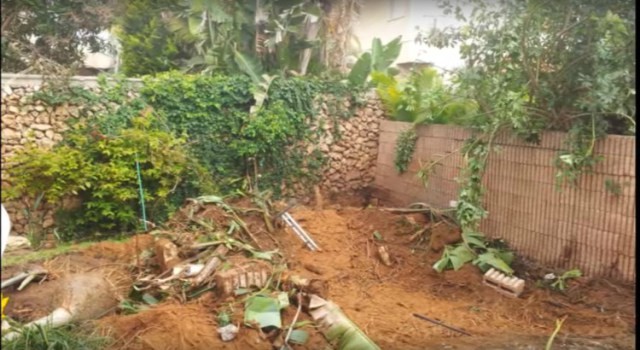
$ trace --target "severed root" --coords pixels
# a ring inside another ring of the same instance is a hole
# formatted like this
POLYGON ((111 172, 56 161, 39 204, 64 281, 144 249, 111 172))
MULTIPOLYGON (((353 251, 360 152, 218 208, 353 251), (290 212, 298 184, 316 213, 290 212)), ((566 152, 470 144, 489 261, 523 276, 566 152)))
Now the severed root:
POLYGON ((28 271, 17 274, 17 275, 6 280, 1 283, 0 289, 3 289, 19 283, 21 283, 18 289, 20 291, 34 279, 39 276, 45 276, 48 272, 39 266, 28 271))
POLYGON ((309 294, 313 294, 323 296, 327 294, 328 288, 327 284, 323 281, 318 279, 309 279, 301 277, 297 275, 293 275, 283 274, 282 279, 284 290, 295 289, 309 294))
POLYGON ((192 286, 196 287, 200 285, 212 275, 217 268, 222 262, 222 257, 228 253, 229 249, 223 245, 219 245, 214 251, 214 255, 207 263, 198 275, 194 278, 192 286))

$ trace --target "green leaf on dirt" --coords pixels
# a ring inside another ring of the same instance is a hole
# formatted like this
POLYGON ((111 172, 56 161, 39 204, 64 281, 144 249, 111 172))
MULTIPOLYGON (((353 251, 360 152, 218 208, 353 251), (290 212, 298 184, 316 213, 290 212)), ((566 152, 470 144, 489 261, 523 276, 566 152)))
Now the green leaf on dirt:
POLYGON ((154 305, 158 303, 159 302, 158 299, 147 293, 146 293, 142 295, 142 300, 146 303, 150 305, 154 305))
POLYGON ((282 328, 280 310, 280 303, 277 299, 260 295, 256 295, 248 299, 245 304, 245 311, 244 320, 245 324, 251 325, 257 323, 261 329, 262 328, 273 326, 278 328, 282 328))
POLYGON ((567 271, 560 277, 563 279, 577 278, 582 276, 582 274, 580 270, 578 269, 574 269, 572 270, 567 271))
POLYGON ((309 338, 309 334, 307 331, 303 330, 296 329, 291 332, 289 339, 290 342, 296 344, 303 345, 307 342, 309 338))
POLYGON ((504 261, 507 265, 511 265, 513 261, 514 257, 514 253, 510 251, 497 249, 493 248, 489 248, 487 251, 494 254, 499 258, 504 261))
POLYGON ((268 251, 258 251, 252 250, 251 253, 252 253, 252 257, 256 259, 260 259, 270 261, 272 260, 275 254, 279 254, 278 250, 268 251))
POLYGON ((473 260, 476 255, 471 251, 467 247, 463 245, 459 245, 452 250, 449 255, 450 260, 454 270, 460 269, 464 264, 473 260))
POLYGON ((377 231, 376 230, 373 234, 374 238, 379 241, 382 241, 383 239, 382 235, 377 231))
POLYGON ((315 325, 313 321, 307 320, 302 320, 304 321, 299 321, 294 324, 293 327, 296 328, 302 328, 306 326, 311 326, 315 325))
POLYGON ((289 301, 289 297, 287 293, 285 292, 283 292, 278 294, 277 298, 281 309, 285 309, 286 308, 290 305, 289 301))
POLYGON ((208 195, 206 196, 201 196, 196 199, 199 202, 206 204, 224 204, 222 197, 217 196, 213 195, 208 195))
POLYGON ((448 268, 452 267, 454 270, 458 270, 460 268, 466 263, 471 261, 475 258, 475 254, 466 246, 462 244, 455 246, 446 246, 441 259, 438 260, 433 266, 433 267, 437 272, 441 272, 448 268))
POLYGON ((448 266, 450 262, 448 258, 449 257, 442 257, 442 258, 435 262, 433 266, 434 270, 435 270, 440 273, 444 271, 448 266))
POLYGON ((508 264, 497 255, 493 252, 488 252, 481 254, 474 260, 474 264, 482 267, 482 265, 488 265, 493 267, 501 271, 510 275, 514 272, 513 271, 508 264))

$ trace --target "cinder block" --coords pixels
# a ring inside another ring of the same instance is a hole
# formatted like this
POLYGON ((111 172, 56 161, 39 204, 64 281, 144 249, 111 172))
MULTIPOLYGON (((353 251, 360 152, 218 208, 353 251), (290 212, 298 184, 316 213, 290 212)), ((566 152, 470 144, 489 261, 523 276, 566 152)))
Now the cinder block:
POLYGON ((483 284, 484 284, 507 296, 517 298, 524 290, 525 285, 525 281, 519 278, 515 277, 510 277, 492 268, 491 268, 483 275, 483 284))

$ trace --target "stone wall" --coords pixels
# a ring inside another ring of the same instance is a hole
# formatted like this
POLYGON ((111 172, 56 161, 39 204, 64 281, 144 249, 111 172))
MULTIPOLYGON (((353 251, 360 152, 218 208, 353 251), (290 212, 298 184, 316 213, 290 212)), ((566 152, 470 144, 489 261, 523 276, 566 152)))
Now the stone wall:
MULTIPOLYGON (((357 110, 351 118, 341 120, 338 125, 340 137, 334 137, 334 126, 331 122, 324 125, 326 132, 324 137, 320 142, 320 148, 328 158, 328 163, 321 182, 323 190, 334 193, 355 191, 367 187, 373 182, 378 149, 378 141, 380 120, 385 117, 380 103, 374 93, 367 94, 366 104, 357 110)), ((322 106, 320 119, 328 120, 327 116, 328 112, 326 106, 322 106)))
MULTIPOLYGON (((95 105, 86 111, 84 106, 64 104, 55 107, 49 106, 41 101, 31 99, 32 95, 40 89, 41 82, 29 75, 27 79, 6 80, 3 74, 1 98, 1 168, 4 173, 9 165, 9 160, 15 152, 31 142, 42 148, 49 148, 63 140, 63 134, 68 128, 67 120, 77 118, 82 114, 90 116, 104 107, 95 105)), ((14 234, 24 234, 29 232, 29 221, 35 229, 43 228, 49 229, 54 226, 54 204, 40 202, 36 207, 36 199, 26 197, 19 200, 3 203, 12 220, 12 230, 14 234)), ((84 77, 78 81, 83 85, 85 81, 89 81, 87 88, 94 90, 98 89, 91 79, 84 77)), ((11 180, 5 174, 2 178, 2 189, 11 187, 11 180)))
MULTIPOLYGON (((327 157, 328 162, 320 184, 323 191, 330 192, 345 192, 358 190, 367 186, 373 182, 378 146, 379 123, 383 116, 383 112, 373 92, 368 97, 365 105, 357 109, 351 118, 340 119, 337 125, 338 134, 329 116, 331 112, 326 104, 320 105, 318 120, 322 120, 321 126, 326 131, 318 146, 327 157)), ((37 76, 2 75, 2 112, 1 116, 2 136, 1 156, 2 171, 6 169, 8 159, 28 142, 33 141, 41 147, 51 147, 63 139, 63 133, 68 127, 66 122, 83 114, 90 116, 101 107, 93 107, 85 112, 83 106, 65 104, 58 107, 50 107, 39 101, 32 102, 29 97, 42 86, 42 79, 37 76)), ((3 203, 12 219, 14 234, 25 234, 29 230, 25 209, 33 207, 35 199, 25 198, 21 200, 3 203)), ((48 229, 55 225, 53 218, 54 210, 52 204, 44 204, 32 216, 37 219, 34 225, 48 229)), ((73 77, 70 83, 90 89, 97 89, 96 77, 73 77)), ((3 175, 2 188, 10 187, 10 180, 3 175)))

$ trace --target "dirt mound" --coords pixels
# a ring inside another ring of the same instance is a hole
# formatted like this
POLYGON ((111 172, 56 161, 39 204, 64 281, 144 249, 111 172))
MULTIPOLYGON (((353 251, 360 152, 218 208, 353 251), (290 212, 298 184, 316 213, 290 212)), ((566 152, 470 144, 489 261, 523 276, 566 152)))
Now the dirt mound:
POLYGON ((107 241, 98 243, 84 250, 83 255, 93 257, 99 259, 104 259, 115 262, 124 263, 135 263, 137 254, 138 256, 143 250, 152 249, 154 241, 154 236, 147 234, 139 234, 123 242, 109 242, 107 241))
POLYGON ((214 314, 210 311, 197 304, 184 305, 168 303, 160 305, 149 310, 132 315, 120 316, 112 316, 101 319, 98 323, 99 328, 116 339, 116 343, 112 345, 112 349, 160 350, 173 349, 177 350, 200 349, 234 349, 236 345, 228 346, 220 341, 216 331, 217 327, 214 314))

